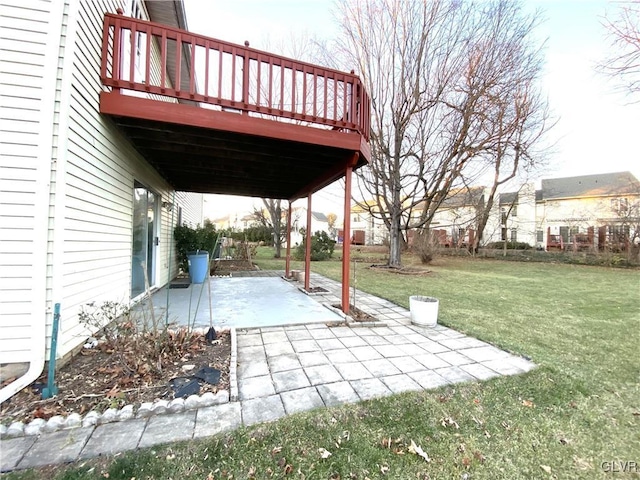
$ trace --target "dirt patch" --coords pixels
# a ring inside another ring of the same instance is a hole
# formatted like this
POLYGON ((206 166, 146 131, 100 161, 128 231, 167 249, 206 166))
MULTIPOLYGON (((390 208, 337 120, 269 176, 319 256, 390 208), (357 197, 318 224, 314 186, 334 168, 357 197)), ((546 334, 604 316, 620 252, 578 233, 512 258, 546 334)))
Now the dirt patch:
MULTIPOLYGON (((367 313, 352 305, 350 305, 349 310, 349 315, 354 321, 359 322, 368 322, 379 321, 375 317, 367 313)), ((342 304, 336 304, 331 306, 342 311, 342 304)))
POLYGON ((4 402, 0 408, 0 422, 7 425, 13 421, 28 422, 36 418, 47 419, 55 415, 66 416, 74 412, 82 415, 92 410, 101 412, 109 408, 120 408, 131 403, 136 407, 142 403, 162 399, 174 399, 174 391, 169 385, 171 380, 177 377, 188 377, 207 366, 220 371, 220 379, 215 385, 199 380, 199 394, 229 390, 229 374, 231 347, 230 332, 218 331, 216 340, 209 342, 202 333, 194 333, 186 340, 180 339, 184 347, 162 357, 159 367, 149 371, 143 368, 133 372, 122 359, 127 352, 110 351, 102 344, 90 349, 84 349, 56 373, 55 382, 60 392, 54 398, 43 400, 40 391, 47 381, 46 372, 31 385, 4 402))
POLYGON ((246 260, 216 260, 212 262, 211 269, 211 275, 228 275, 233 272, 240 271, 249 271, 258 270, 257 266, 250 262, 246 260))
POLYGON ((395 267, 390 267, 387 265, 372 265, 368 268, 372 269, 381 270, 391 273, 401 275, 428 275, 433 273, 432 271, 426 268, 408 266, 399 268, 395 267))
POLYGON ((310 287, 308 291, 307 289, 307 293, 312 294, 324 293, 328 293, 328 290, 322 287, 310 287))

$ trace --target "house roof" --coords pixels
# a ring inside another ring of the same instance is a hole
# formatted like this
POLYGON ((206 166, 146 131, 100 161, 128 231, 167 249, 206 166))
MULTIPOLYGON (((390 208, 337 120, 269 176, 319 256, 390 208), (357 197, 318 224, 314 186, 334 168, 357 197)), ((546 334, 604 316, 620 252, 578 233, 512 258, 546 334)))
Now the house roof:
POLYGON ((627 171, 623 172, 619 172, 550 179, 546 179, 542 180, 542 200, 582 197, 592 197, 631 194, 640 194, 640 183, 633 174, 627 171))
POLYGON ((500 194, 499 199, 499 205, 506 205, 517 204, 518 202, 518 192, 505 192, 500 194))
POLYGON ((444 208, 452 208, 473 205, 477 205, 482 201, 485 187, 481 186, 476 187, 465 187, 456 189, 452 189, 441 205, 444 208))
POLYGON ((328 222, 328 218, 327 217, 324 213, 312 211, 312 215, 317 221, 322 222, 328 222))

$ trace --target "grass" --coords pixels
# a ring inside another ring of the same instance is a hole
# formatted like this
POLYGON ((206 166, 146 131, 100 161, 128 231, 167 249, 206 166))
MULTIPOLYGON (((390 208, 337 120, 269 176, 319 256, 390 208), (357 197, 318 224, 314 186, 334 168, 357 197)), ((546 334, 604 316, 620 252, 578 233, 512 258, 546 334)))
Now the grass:
MULTIPOLYGON (((640 355, 640 275, 638 271, 566 265, 513 263, 501 261, 449 258, 436 260, 429 275, 409 277, 367 268, 365 263, 357 265, 357 287, 407 307, 410 294, 432 295, 440 299, 440 322, 534 360, 540 367, 524 375, 442 388, 436 391, 412 393, 291 416, 274 423, 246 428, 199 442, 175 444, 47 471, 46 477, 64 479, 107 478, 113 479, 180 478, 359 478, 471 478, 478 479, 585 478, 612 478, 606 467, 621 469, 622 462, 636 462, 638 472, 616 474, 621 478, 640 478, 640 355), (412 440, 427 452, 430 462, 408 452, 412 440), (325 449, 332 454, 323 460, 320 449, 325 449)), ((341 278, 339 261, 312 263, 312 270, 335 279, 341 278)), ((284 268, 284 260, 273 259, 269 249, 260 249, 256 262, 263 268, 284 268)), ((8 479, 42 478, 43 471, 9 473, 8 479)))

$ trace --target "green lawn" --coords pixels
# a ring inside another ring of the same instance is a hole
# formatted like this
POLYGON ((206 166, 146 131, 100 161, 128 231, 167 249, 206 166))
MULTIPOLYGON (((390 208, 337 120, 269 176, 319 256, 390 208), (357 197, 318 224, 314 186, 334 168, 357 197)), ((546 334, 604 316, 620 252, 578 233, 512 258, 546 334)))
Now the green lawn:
MULTIPOLYGON (((200 442, 176 444, 54 471, 58 478, 103 478, 118 479, 175 478, 255 478, 356 479, 375 478, 422 479, 640 478, 640 271, 634 270, 453 258, 438 258, 427 276, 404 276, 368 268, 370 254, 366 261, 357 265, 357 287, 407 307, 410 294, 432 295, 440 299, 440 322, 534 360, 540 367, 525 375, 408 394, 287 417, 275 423, 248 428, 200 442), (637 473, 610 473, 607 466, 621 470, 624 462, 635 462, 637 473), (408 451, 412 440, 428 454, 429 462, 408 451), (332 455, 321 459, 321 447, 332 455)), ((339 280, 340 262, 313 262, 311 270, 339 280)), ((273 259, 270 249, 260 249, 256 262, 263 268, 284 268, 284 261, 273 259)), ((40 472, 12 473, 8 478, 39 478, 40 472)))

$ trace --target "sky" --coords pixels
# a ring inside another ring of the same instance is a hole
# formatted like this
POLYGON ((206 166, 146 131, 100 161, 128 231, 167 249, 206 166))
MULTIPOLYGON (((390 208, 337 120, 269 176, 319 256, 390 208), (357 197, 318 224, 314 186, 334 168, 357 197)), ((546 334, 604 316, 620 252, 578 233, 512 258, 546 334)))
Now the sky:
MULTIPOLYGON (((525 9, 540 10, 543 20, 537 32, 541 40, 546 40, 545 55, 546 62, 542 82, 543 92, 548 98, 552 113, 559 120, 547 138, 552 146, 545 178, 593 174, 629 170, 640 179, 639 127, 640 121, 640 102, 633 104, 616 87, 616 82, 596 72, 595 65, 608 55, 609 47, 602 21, 606 12, 615 12, 615 2, 601 0, 524 0, 525 9)), ((293 37, 303 35, 329 39, 337 33, 337 26, 332 13, 333 2, 329 0, 184 0, 189 30, 212 37, 240 44, 247 39, 252 47, 280 53, 272 46, 284 44, 293 37)), ((255 199, 228 198, 223 196, 206 196, 205 214, 211 218, 220 217, 229 211, 244 210, 250 211, 255 199)), ((339 185, 334 185, 313 196, 313 209, 326 213, 333 212, 340 213, 342 200, 339 185)))

